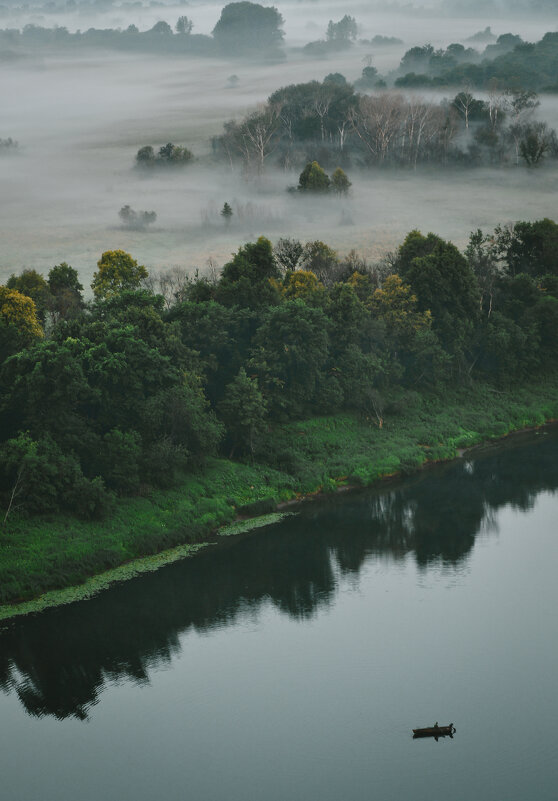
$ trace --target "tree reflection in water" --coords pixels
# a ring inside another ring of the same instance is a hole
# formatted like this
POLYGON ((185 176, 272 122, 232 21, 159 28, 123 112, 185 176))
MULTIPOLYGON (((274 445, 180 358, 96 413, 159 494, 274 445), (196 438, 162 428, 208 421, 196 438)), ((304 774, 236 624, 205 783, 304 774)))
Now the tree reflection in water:
POLYGON ((88 708, 97 702, 105 682, 122 677, 148 683, 149 669, 169 661, 180 649, 180 639, 187 630, 207 631, 216 626, 228 625, 246 614, 254 615, 263 604, 271 601, 280 611, 296 619, 307 619, 332 602, 336 591, 338 574, 357 576, 367 560, 379 558, 397 561, 412 555, 421 571, 441 566, 457 569, 467 559, 480 529, 490 530, 495 511, 507 503, 525 511, 532 506, 538 493, 558 487, 558 435, 553 432, 513 443, 469 462, 461 461, 425 472, 382 490, 366 491, 303 507, 298 515, 256 535, 225 543, 219 549, 109 589, 91 600, 52 610, 13 623, 0 633, 0 685, 6 693, 15 691, 29 715, 86 718, 88 708))

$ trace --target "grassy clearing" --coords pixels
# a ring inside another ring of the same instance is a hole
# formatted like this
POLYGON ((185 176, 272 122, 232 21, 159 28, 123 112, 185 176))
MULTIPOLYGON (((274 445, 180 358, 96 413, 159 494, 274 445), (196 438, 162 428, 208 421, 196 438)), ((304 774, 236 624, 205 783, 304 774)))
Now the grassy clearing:
MULTIPOLYGON (((413 472, 426 462, 454 458, 462 449, 558 418, 558 375, 529 386, 502 393, 482 384, 462 392, 445 392, 443 396, 414 396, 388 416, 381 430, 373 422, 350 415, 316 418, 275 428, 263 450, 270 462, 280 466, 280 470, 261 464, 252 466, 220 459, 212 460, 195 475, 185 476, 180 486, 170 491, 154 491, 147 497, 121 499, 109 519, 101 522, 85 522, 61 515, 36 518, 12 518, 0 532, 0 603, 6 604, 35 598, 45 592, 70 587, 143 556, 151 556, 175 547, 214 540, 215 529, 232 523, 238 513, 259 514, 280 502, 312 493, 334 491, 345 484, 368 485, 381 478, 400 472, 413 472)), ((235 526, 222 533, 238 533, 235 526)))

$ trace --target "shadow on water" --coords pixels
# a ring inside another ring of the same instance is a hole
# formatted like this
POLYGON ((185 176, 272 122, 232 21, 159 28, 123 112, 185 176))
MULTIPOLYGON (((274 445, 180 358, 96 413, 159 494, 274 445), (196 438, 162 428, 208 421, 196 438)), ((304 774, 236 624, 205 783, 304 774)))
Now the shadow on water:
POLYGON ((124 678, 140 683, 149 681, 149 669, 171 661, 181 647, 181 639, 188 630, 203 632, 231 624, 271 602, 283 613, 299 621, 309 618, 334 601, 339 575, 357 575, 368 560, 399 561, 412 557, 421 571, 441 568, 458 569, 466 562, 479 532, 494 529, 495 511, 508 503, 523 511, 531 508, 539 492, 558 488, 558 431, 516 439, 508 446, 419 474, 386 488, 356 493, 303 507, 299 515, 244 539, 228 542, 217 550, 115 586, 91 600, 55 609, 11 623, 0 635, 0 687, 6 692, 15 692, 30 715, 85 719, 89 707, 96 703, 106 682, 124 678))

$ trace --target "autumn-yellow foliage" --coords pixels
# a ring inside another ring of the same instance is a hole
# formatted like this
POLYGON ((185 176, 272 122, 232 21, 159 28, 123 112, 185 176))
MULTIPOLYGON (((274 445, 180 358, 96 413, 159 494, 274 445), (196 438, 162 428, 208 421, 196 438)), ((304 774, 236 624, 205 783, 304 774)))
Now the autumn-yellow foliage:
POLYGON ((395 274, 387 277, 383 283, 382 287, 375 290, 371 299, 370 306, 377 316, 384 320, 388 328, 399 338, 405 338, 430 327, 432 323, 432 316, 430 311, 420 312, 417 307, 417 298, 408 286, 404 284, 400 276, 395 274))
POLYGON ((35 302, 29 297, 17 291, 4 286, 0 286, 0 315, 4 322, 15 327, 24 336, 30 340, 44 336, 43 330, 38 320, 35 302))

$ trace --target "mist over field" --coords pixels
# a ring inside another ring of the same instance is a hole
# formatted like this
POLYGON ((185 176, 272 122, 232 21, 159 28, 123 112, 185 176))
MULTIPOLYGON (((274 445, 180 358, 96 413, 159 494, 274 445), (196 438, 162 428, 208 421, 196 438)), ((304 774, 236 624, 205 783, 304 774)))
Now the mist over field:
MULTIPOLYGON (((286 188, 297 183, 299 170, 284 170, 274 166, 272 157, 262 176, 246 177, 238 166, 214 159, 210 139, 221 134, 226 120, 240 120, 283 85, 324 78, 329 73, 342 73, 351 83, 359 78, 364 64, 371 63, 383 74, 395 69, 406 49, 429 42, 436 48, 463 41, 488 25, 495 36, 511 31, 532 42, 558 27, 558 13, 539 2, 536 15, 524 3, 492 3, 474 15, 457 2, 419 3, 403 9, 387 4, 310 2, 274 3, 285 19, 283 60, 167 55, 163 53, 120 53, 106 49, 38 51, 0 59, 0 138, 13 137, 19 147, 0 155, 0 232, 0 282, 28 267, 46 273, 51 266, 65 260, 79 270, 84 284, 88 284, 102 251, 123 248, 149 268, 182 267, 204 271, 210 259, 219 266, 244 242, 260 236, 321 239, 343 254, 354 248, 373 260, 396 246, 411 228, 433 231, 463 247, 473 228, 490 229, 502 222, 556 215, 555 189, 557 169, 550 161, 543 169, 370 169, 354 164, 346 169, 353 186, 347 198, 294 196, 286 188), (355 16, 359 26, 359 41, 348 50, 312 59, 301 50, 309 41, 323 38, 329 21, 347 14, 355 16), (169 141, 191 149, 196 160, 179 171, 145 173, 133 167, 137 149, 149 143, 157 149, 169 141), (117 213, 124 206, 157 213, 156 222, 144 230, 123 229, 117 213), (378 35, 398 38, 402 43, 378 47, 362 42, 378 35), (234 214, 228 228, 219 213, 225 201, 231 204, 234 214), (504 6, 518 13, 514 16, 501 14, 504 6)), ((65 26, 71 32, 91 28, 125 28, 132 24, 145 31, 162 19, 173 26, 180 15, 188 14, 195 34, 211 34, 224 3, 135 7, 128 3, 96 10, 87 3, 72 10, 22 6, 17 2, 3 5, 0 27, 65 26)), ((547 94, 535 114, 553 126, 558 125, 558 100, 547 94)), ((417 91, 423 97, 452 97, 452 92, 417 91)))

